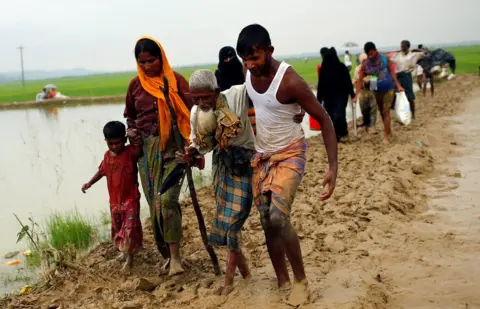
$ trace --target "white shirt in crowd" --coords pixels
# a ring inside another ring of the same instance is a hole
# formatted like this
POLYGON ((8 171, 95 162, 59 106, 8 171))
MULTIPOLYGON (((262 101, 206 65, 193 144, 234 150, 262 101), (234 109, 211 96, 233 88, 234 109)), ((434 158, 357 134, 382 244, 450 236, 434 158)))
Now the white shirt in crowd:
POLYGON ((348 68, 348 66, 352 66, 352 62, 351 61, 350 56, 349 54, 345 54, 344 57, 344 63, 348 68))
POLYGON ((398 73, 403 72, 410 73, 414 71, 417 67, 417 61, 424 57, 424 53, 420 52, 408 52, 410 53, 406 54, 403 52, 397 52, 390 60, 396 64, 396 72, 398 73))
POLYGON ((304 137, 304 133, 301 124, 292 121, 293 117, 301 113, 302 109, 298 103, 286 104, 280 103, 277 99, 277 93, 285 73, 290 66, 289 64, 282 62, 279 67, 273 80, 265 93, 258 93, 252 86, 250 70, 246 74, 246 85, 248 95, 252 101, 255 109, 256 127, 256 132, 255 147, 257 152, 262 153, 273 153, 281 150, 287 147, 294 142, 304 137))

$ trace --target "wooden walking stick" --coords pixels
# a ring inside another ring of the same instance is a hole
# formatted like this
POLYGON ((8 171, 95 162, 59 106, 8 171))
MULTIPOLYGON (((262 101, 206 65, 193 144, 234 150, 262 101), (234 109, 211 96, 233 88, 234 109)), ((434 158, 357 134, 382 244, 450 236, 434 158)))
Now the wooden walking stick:
POLYGON ((357 137, 357 125, 356 108, 356 103, 358 102, 353 102, 352 100, 352 114, 354 129, 354 136, 357 137))
MULTIPOLYGON (((206 249, 209 254, 212 261, 213 266, 215 275, 221 275, 218 259, 215 253, 214 249, 208 242, 206 228, 204 220, 198 201, 194 184, 191 167, 185 164, 185 169, 187 180, 188 185, 193 206, 197 218, 202 239, 206 249)), ((166 102, 170 112, 172 126, 172 130, 178 150, 183 153, 185 145, 184 140, 178 128, 177 119, 176 114, 169 96, 169 84, 167 78, 163 76, 164 86, 162 90, 164 94, 166 102)))

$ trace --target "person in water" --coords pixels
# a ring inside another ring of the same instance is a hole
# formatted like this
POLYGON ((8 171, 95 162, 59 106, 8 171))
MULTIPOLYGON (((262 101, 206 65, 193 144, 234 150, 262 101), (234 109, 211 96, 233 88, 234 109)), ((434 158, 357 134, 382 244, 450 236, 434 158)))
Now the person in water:
POLYGON ((332 120, 338 143, 344 137, 348 136, 348 129, 346 117, 346 108, 348 103, 349 95, 352 99, 355 95, 354 90, 349 71, 345 64, 341 63, 335 49, 332 47, 325 53, 319 75, 317 91, 317 100, 320 102, 324 102, 325 109, 332 120))
POLYGON ((163 89, 165 87, 164 78, 168 80, 169 88, 168 93, 177 117, 177 128, 187 145, 190 133, 190 109, 192 105, 190 97, 186 94, 190 91, 188 83, 183 76, 171 69, 165 52, 158 41, 150 37, 142 37, 137 41, 134 52, 137 63, 137 70, 138 76, 132 79, 127 91, 124 115, 127 120, 128 127, 138 131, 143 140, 143 153, 138 161, 140 176, 145 196, 150 208, 153 231, 157 247, 164 257, 168 259, 169 275, 175 275, 184 272, 181 262, 180 245, 182 234, 182 220, 179 202, 179 197, 183 179, 160 195, 161 185, 177 165, 175 158, 175 154, 178 149, 172 133, 171 119, 163 89))
POLYGON ((96 183, 103 177, 107 177, 107 185, 110 198, 111 230, 111 236, 115 246, 120 252, 118 259, 126 261, 122 270, 128 273, 132 268, 134 254, 143 248, 143 235, 140 217, 140 193, 138 187, 138 180, 136 163, 142 152, 141 141, 135 129, 129 129, 128 134, 130 141, 130 145, 125 145, 127 140, 125 124, 117 121, 111 121, 104 126, 103 133, 109 150, 104 154, 104 158, 100 165, 98 170, 91 180, 82 186, 82 192, 85 193, 90 187, 96 183))
POLYGON ((245 78, 243 70, 243 65, 239 60, 236 53, 234 48, 230 46, 226 46, 219 50, 219 59, 218 68, 215 72, 217 83, 221 91, 226 90, 235 85, 240 85, 245 82, 245 78))
POLYGON ((359 72, 359 78, 356 84, 356 95, 352 102, 357 102, 360 95, 365 77, 369 76, 369 89, 374 91, 375 97, 384 125, 384 143, 387 144, 391 133, 391 126, 390 109, 393 103, 395 96, 395 86, 399 92, 405 91, 404 90, 398 81, 390 60, 384 55, 377 51, 375 44, 371 42, 367 42, 364 46, 364 50, 368 57, 361 65, 359 72))
POLYGON ((337 143, 334 130, 330 118, 317 100, 306 82, 286 63, 277 61, 272 55, 274 50, 267 30, 259 24, 253 24, 244 28, 239 34, 236 49, 248 70, 246 74, 246 86, 247 92, 255 107, 257 131, 255 145, 256 153, 252 159, 253 175, 252 179, 253 201, 260 213, 261 223, 265 233, 267 247, 277 278, 279 288, 286 288, 291 284, 285 257, 289 260, 293 270, 295 282, 289 297, 289 303, 295 306, 308 301, 308 286, 298 236, 290 221, 292 203, 305 170, 307 144, 301 125, 291 121, 292 117, 304 110, 321 124, 323 138, 328 156, 329 168, 323 184, 328 190, 319 196, 321 200, 326 200, 332 195, 335 187, 338 167, 337 156, 337 143))

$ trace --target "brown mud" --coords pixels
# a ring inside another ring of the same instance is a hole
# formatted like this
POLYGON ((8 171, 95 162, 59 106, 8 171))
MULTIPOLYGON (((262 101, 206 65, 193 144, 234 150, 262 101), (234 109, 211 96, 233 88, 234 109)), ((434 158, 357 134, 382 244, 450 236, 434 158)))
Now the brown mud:
MULTIPOLYGON (((339 144, 339 172, 337 186, 333 197, 324 203, 319 200, 322 179, 326 171, 327 161, 321 137, 310 138, 307 170, 294 204, 292 221, 299 234, 309 283, 310 301, 301 308, 480 308, 480 293, 472 280, 480 260, 474 253, 480 252, 480 234, 467 239, 447 224, 448 219, 434 211, 435 199, 455 188, 455 181, 446 182, 438 177, 446 174, 457 175, 446 158, 456 157, 466 137, 458 135, 454 126, 459 120, 448 118, 464 111, 467 99, 480 88, 480 79, 474 76, 459 76, 454 80, 438 85, 435 98, 417 96, 417 120, 407 127, 394 122, 392 143, 383 146, 381 122, 377 123, 376 131, 368 135, 360 128, 360 139, 339 144), (433 191, 429 189, 436 186, 438 190, 433 191)), ((161 271, 164 261, 156 250, 149 225, 145 224, 145 249, 136 258, 131 276, 125 276, 119 272, 121 265, 116 259, 117 254, 111 244, 101 244, 84 257, 77 267, 58 270, 54 279, 49 281, 42 290, 29 295, 11 297, 0 303, 0 308, 77 308, 90 309, 131 308, 293 308, 285 302, 289 291, 279 291, 276 286, 257 211, 253 209, 242 234, 244 250, 252 271, 252 278, 247 281, 236 275, 234 291, 227 296, 218 295, 224 277, 213 277, 213 269, 198 232, 196 219, 190 201, 184 201, 182 207, 184 222, 184 241, 182 251, 188 265, 184 274, 171 278, 161 271)), ((214 210, 214 200, 211 188, 205 188, 197 194, 206 218, 209 223, 214 210)), ((225 264, 226 251, 216 249, 223 269, 225 264)), ((449 200, 450 207, 455 206, 455 200, 449 200)))

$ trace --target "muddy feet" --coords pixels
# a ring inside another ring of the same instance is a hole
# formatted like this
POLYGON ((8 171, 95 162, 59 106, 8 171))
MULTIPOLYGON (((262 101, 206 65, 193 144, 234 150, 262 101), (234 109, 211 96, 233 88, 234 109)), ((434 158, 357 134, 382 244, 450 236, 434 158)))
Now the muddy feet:
POLYGON ((125 261, 126 257, 126 254, 122 252, 120 252, 118 256, 115 259, 120 262, 121 262, 125 261))
POLYGON ((308 302, 309 298, 308 286, 308 282, 306 280, 302 281, 293 283, 293 287, 289 296, 287 300, 287 303, 292 306, 299 306, 304 304, 308 302))
POLYGON ((121 270, 121 272, 127 275, 130 275, 132 270, 133 260, 133 254, 124 254, 125 262, 121 270))
POLYGON ((292 287, 292 286, 291 282, 286 282, 285 284, 281 285, 279 285, 279 291, 284 292, 285 292, 289 291, 292 287))
POLYGON ((222 286, 221 294, 219 295, 223 296, 226 296, 230 294, 234 289, 233 283, 232 285, 227 285, 223 287, 222 286))
POLYGON ((178 269, 178 261, 176 264, 174 272, 172 274, 172 259, 167 259, 166 261, 161 268, 161 270, 160 275, 164 274, 168 272, 168 275, 171 276, 179 274, 184 272, 184 270, 183 266, 187 267, 188 269, 192 265, 183 258, 181 258, 180 262, 180 266, 178 269))
POLYGON ((182 266, 182 262, 181 259, 177 260, 178 259, 171 259, 170 262, 170 267, 168 275, 171 276, 179 275, 180 274, 184 273, 184 270, 182 266))

